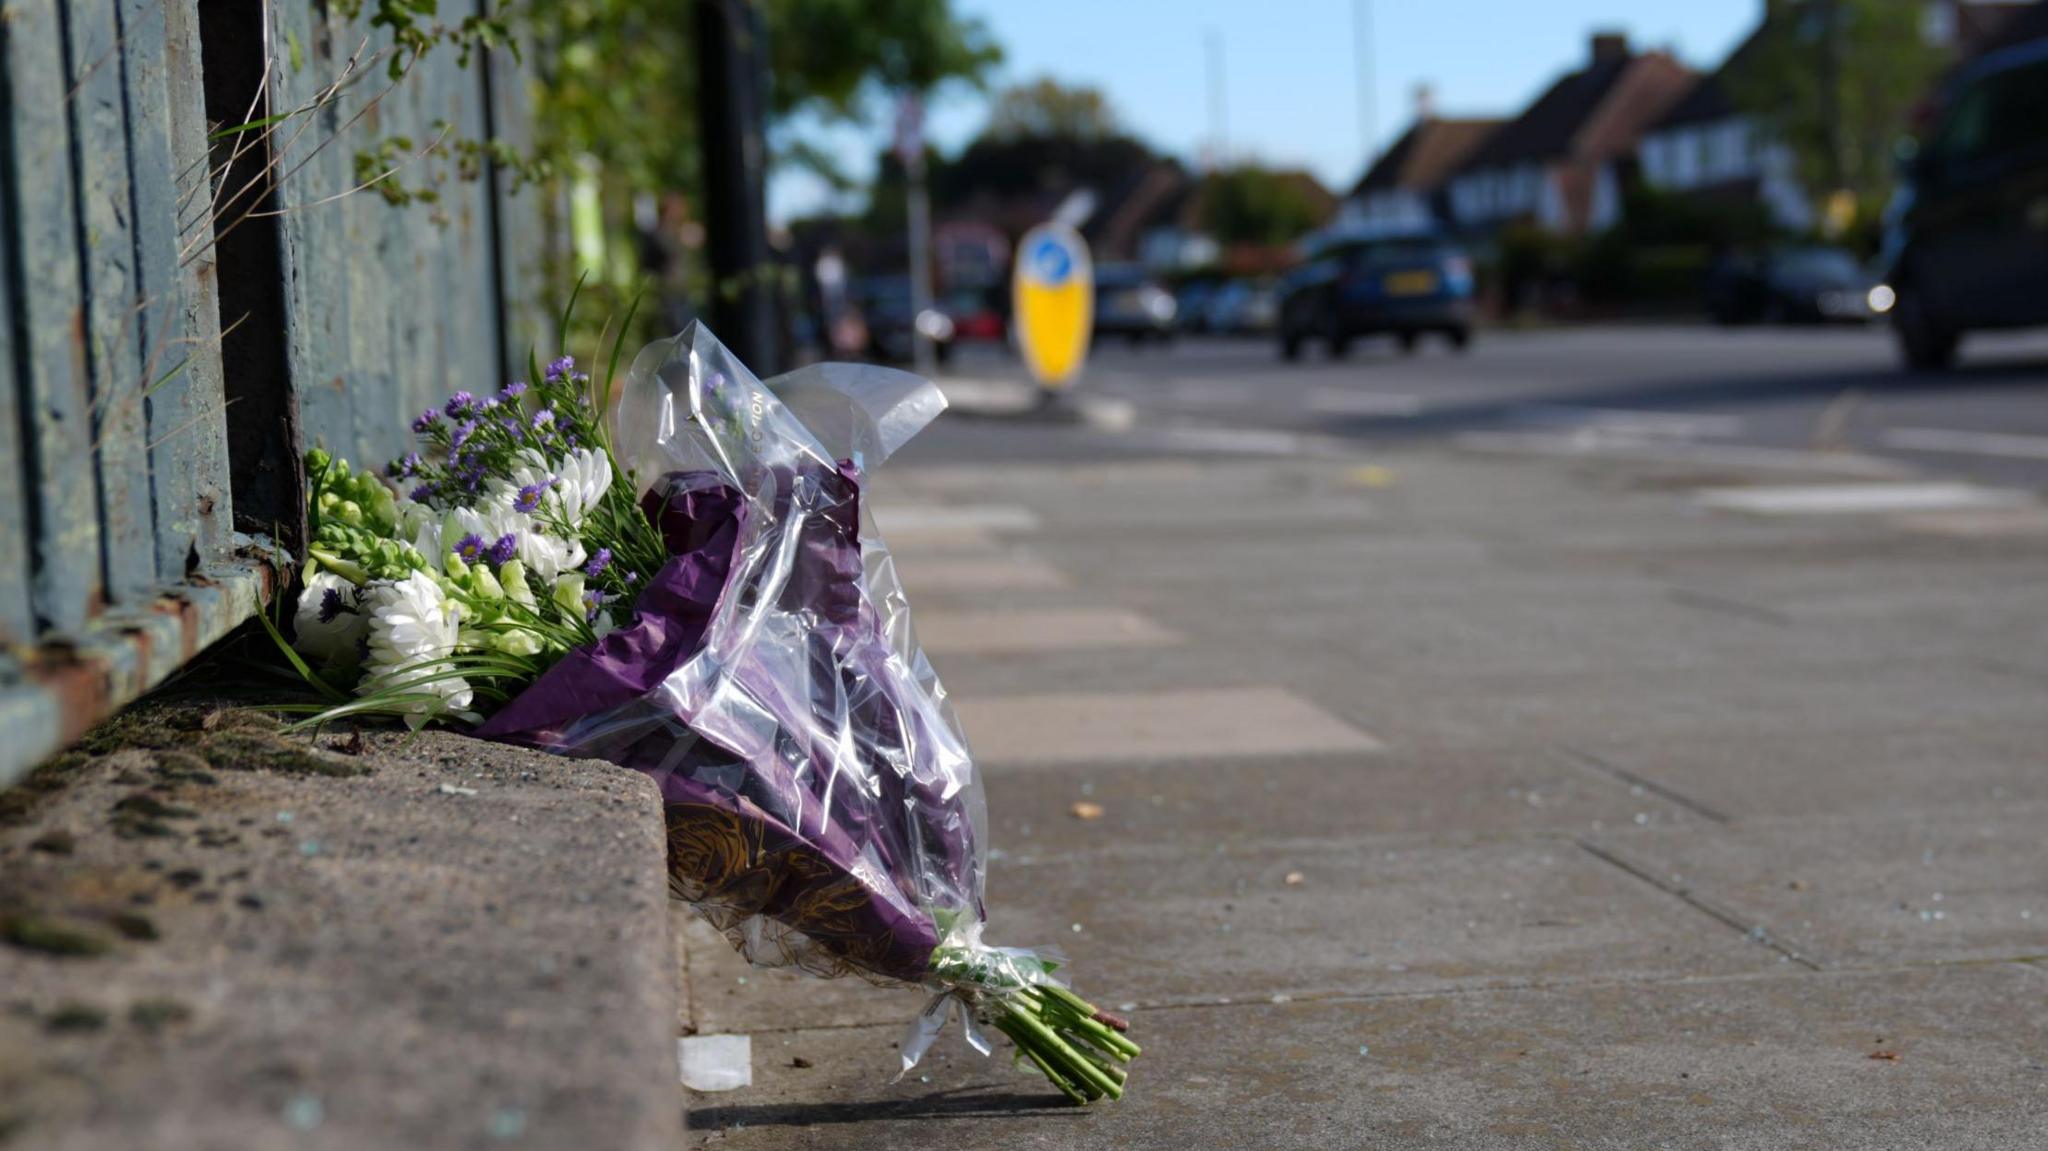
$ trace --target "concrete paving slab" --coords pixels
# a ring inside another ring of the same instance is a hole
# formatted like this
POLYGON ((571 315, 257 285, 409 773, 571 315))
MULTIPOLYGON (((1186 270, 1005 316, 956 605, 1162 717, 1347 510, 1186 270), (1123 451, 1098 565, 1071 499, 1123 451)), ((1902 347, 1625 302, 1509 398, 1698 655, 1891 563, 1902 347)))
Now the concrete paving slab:
POLYGON ((1051 858, 1188 843, 1237 846, 1273 841, 1338 839, 1365 836, 1467 836, 1551 832, 1582 833, 1613 826, 1660 825, 1695 815, 1616 774, 1594 770, 1564 754, 1543 748, 1508 748, 1425 754, 1397 750, 1368 754, 1193 759, 1153 764, 1086 764, 992 768, 985 771, 991 822, 990 842, 1002 858, 1051 858), (1093 819, 1075 818, 1077 803, 1094 804, 1102 813, 1093 819))
POLYGON ((1271 685, 1251 685, 1246 687, 1114 693, 1083 692, 961 698, 956 705, 978 756, 985 763, 1066 763, 1169 759, 1178 756, 1241 754, 1267 756, 1329 752, 1371 752, 1381 746, 1371 735, 1344 724, 1305 699, 1271 685))
POLYGON ((1636 1151, 1648 1147, 1791 1151, 1868 1147, 1899 1151, 1997 1151, 2034 1146, 2048 1122, 2048 976, 2014 965, 1875 973, 1799 975, 1137 1012, 1132 1024, 1144 1047, 1125 1101, 1082 1110, 1066 1106, 1002 1057, 982 1059, 949 1034, 914 1075, 893 1085, 892 1028, 797 1031, 760 1046, 753 1088, 691 1101, 688 1122, 699 1141, 740 1151, 877 1146, 946 1149, 976 1145, 1031 1149, 1458 1147, 1475 1151, 1559 1147, 1636 1151))
POLYGON ((1602 847, 1717 904, 1795 945, 1803 956, 1831 967, 2048 957, 2048 836, 2048 804, 2013 804, 1869 816, 1759 819, 1719 829, 1696 826, 1612 831, 1595 836, 1602 847))
POLYGON ((913 615, 920 641, 928 653, 1020 654, 1124 648, 1153 648, 1180 644, 1183 638, 1137 613, 1112 608, 1064 607, 1058 608, 1014 608, 994 610, 919 610, 913 615))
POLYGON ((1008 533, 1031 532, 1039 526, 1039 517, 1029 508, 1014 504, 916 504, 904 502, 878 501, 873 510, 878 528, 886 539, 900 535, 907 537, 973 530, 1008 533))
POLYGON ((1719 736, 1690 738, 1617 737, 1593 732, 1576 747, 1601 763, 1736 818, 1795 815, 1877 814, 2011 803, 2048 802, 2048 771, 2042 770, 2043 748, 2048 746, 2048 718, 2011 720, 1938 728, 1894 727, 1807 734, 1767 734, 1738 731, 1719 736))
POLYGON ((0 830, 0 1001, 0 1126, 11 1148, 164 1147, 304 1148, 545 1146, 673 1147, 679 1136, 663 821, 653 785, 638 773, 439 734, 327 737, 332 753, 310 754, 261 728, 175 729, 152 750, 125 751, 79 765, 23 825, 0 830))
POLYGON ((899 558, 899 576, 914 599, 920 600, 927 595, 957 596, 1016 590, 1062 590, 1072 587, 1071 581, 1065 575, 1042 560, 1029 556, 1012 555, 986 558, 957 558, 941 557, 919 558, 907 563, 899 558))
MULTIPOLYGON (((1426 759, 1402 756, 1312 757, 1288 761, 1216 761, 1146 765, 1010 768, 989 773, 991 872, 1008 902, 990 902, 991 913, 1006 923, 1039 900, 1031 868, 1049 863, 1103 860, 1110 873, 1166 866, 1155 861, 1178 845, 1222 845, 1233 852, 1278 849, 1276 841, 1297 843, 1319 853, 1332 841, 1368 836, 1384 850, 1512 836, 1539 837, 1553 857, 1570 850, 1545 833, 1579 834, 1611 826, 1666 826, 1698 817, 1656 795, 1550 754, 1522 752, 1426 759), (1074 817, 1074 802, 1096 803, 1104 813, 1092 821, 1074 817), (1005 877, 1020 868, 1018 885, 1005 877)), ((699 921, 687 927, 683 949, 695 1010, 688 1024, 698 1031, 748 1031, 906 1021, 924 1004, 921 992, 883 990, 852 979, 826 984, 800 973, 749 968, 723 937, 699 921)), ((1292 895, 1311 891, 1308 871, 1291 887, 1283 870, 1274 889, 1292 895)), ((1313 883, 1326 888, 1331 877, 1316 876, 1313 883)))
MULTIPOLYGON (((1389 838, 1233 848, 1224 852, 1168 849, 997 861, 991 868, 988 939, 1008 945, 1056 945, 1067 953, 1077 988, 1099 1002, 1155 1006, 1567 983, 1590 980, 1664 978, 1776 969, 1782 955, 1562 838, 1430 842, 1389 838)), ((855 980, 820 981, 794 973, 749 971, 727 945, 691 935, 694 1025, 705 1032, 766 1032, 801 1027, 907 1023, 924 1001, 916 993, 878 990, 855 980)))

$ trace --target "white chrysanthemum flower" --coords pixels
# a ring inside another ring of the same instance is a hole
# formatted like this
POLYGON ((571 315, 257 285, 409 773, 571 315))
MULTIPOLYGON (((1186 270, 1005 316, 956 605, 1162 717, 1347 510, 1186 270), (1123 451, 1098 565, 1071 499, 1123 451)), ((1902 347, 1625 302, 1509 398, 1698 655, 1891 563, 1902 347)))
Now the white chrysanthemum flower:
POLYGON ((582 447, 551 463, 532 448, 523 452, 507 478, 494 486, 494 496, 521 512, 533 514, 548 523, 558 522, 575 532, 607 491, 613 478, 609 459, 602 452, 582 447))
POLYGON ((343 576, 324 570, 307 577, 295 612, 293 646, 299 653, 326 666, 350 668, 360 661, 359 642, 368 634, 369 618, 360 608, 360 590, 343 576))
POLYGON ((439 571, 443 567, 442 514, 425 504, 401 497, 397 502, 398 538, 409 541, 434 570, 439 571))
POLYGON ((530 529, 518 538, 519 557, 528 569, 544 581, 552 583, 563 573, 580 567, 587 558, 579 540, 564 540, 549 536, 535 529, 530 529))
POLYGON ((609 488, 613 477, 609 459, 605 454, 590 448, 579 448, 570 452, 555 464, 555 475, 559 481, 554 493, 560 499, 566 521, 573 526, 579 526, 590 511, 595 508, 609 488))
POLYGON ((472 700, 472 691, 464 678, 449 675, 447 664, 436 663, 455 654, 459 641, 460 605, 448 601, 439 584, 427 573, 415 572, 402 581, 381 581, 370 588, 365 605, 369 613, 367 676, 358 691, 369 693, 390 688, 407 688, 439 697, 438 702, 416 701, 408 710, 423 717, 443 711, 467 709, 472 700))

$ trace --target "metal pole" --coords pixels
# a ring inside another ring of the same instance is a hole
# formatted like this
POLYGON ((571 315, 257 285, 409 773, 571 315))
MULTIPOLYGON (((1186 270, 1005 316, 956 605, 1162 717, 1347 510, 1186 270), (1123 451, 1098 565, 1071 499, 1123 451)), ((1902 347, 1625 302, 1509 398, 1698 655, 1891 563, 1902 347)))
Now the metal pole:
POLYGON ((1360 123, 1364 156, 1369 164, 1374 155, 1377 132, 1374 86, 1375 79, 1372 0, 1354 0, 1355 50, 1355 68, 1358 91, 1360 123))
POLYGON ((914 367, 919 375, 930 377, 936 370, 935 347, 919 321, 933 305, 933 290, 930 248, 930 211, 924 151, 919 147, 906 156, 908 230, 911 292, 913 352, 914 367))
POLYGON ((1227 167, 1228 145, 1227 100, 1225 85, 1224 43, 1220 31, 1211 27, 1206 36, 1208 63, 1208 95, 1211 141, 1211 167, 1218 170, 1227 167))
POLYGON ((764 120, 767 101, 766 41, 760 4, 754 0, 695 0, 707 261, 712 282, 708 311, 712 331, 760 377, 779 371, 771 261, 766 231, 764 191, 766 152, 764 120))

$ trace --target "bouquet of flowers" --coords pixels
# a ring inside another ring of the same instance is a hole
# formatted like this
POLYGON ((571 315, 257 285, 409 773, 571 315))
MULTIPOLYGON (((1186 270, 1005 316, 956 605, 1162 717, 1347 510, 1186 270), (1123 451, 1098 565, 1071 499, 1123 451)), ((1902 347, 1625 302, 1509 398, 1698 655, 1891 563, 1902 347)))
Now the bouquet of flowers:
POLYGON ((467 724, 484 737, 641 769, 660 783, 669 826, 671 886, 756 963, 925 986, 934 994, 901 1046, 903 1071, 912 1068, 959 1005, 969 1043, 987 1055, 991 1026, 1075 1103, 1121 1096, 1134 1045, 1123 1022, 1068 989, 1056 954, 984 944, 985 806, 966 741, 914 633, 902 589, 863 498, 865 475, 944 409, 936 387, 907 373, 849 365, 816 365, 762 384, 699 325, 644 350, 615 390, 616 361, 599 384, 565 356, 487 399, 461 392, 413 422, 422 445, 379 475, 309 452, 311 546, 287 656, 328 697, 315 721, 362 713, 467 724))

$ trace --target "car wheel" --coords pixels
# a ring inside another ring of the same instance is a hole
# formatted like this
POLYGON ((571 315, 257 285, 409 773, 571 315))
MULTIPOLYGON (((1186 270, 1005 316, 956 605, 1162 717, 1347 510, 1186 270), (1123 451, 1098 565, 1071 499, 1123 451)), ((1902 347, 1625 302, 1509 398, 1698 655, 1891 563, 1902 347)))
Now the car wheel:
POLYGON ((1348 355, 1350 339, 1348 334, 1344 329, 1333 307, 1325 310, 1322 324, 1329 357, 1333 359, 1341 359, 1348 355))
POLYGON ((1416 351, 1418 343, 1418 333, 1413 330, 1401 330, 1396 337, 1400 352, 1404 355, 1411 355, 1416 351))
POLYGON ((1893 327, 1905 366, 1915 371, 1941 371, 1953 365, 1961 334, 1943 327, 1930 313, 1919 291, 1908 286, 1900 288, 1893 312, 1893 327))
POLYGON ((1299 360, 1301 353, 1302 337, 1299 333, 1289 330, 1283 329, 1279 338, 1279 353, 1282 360, 1292 362, 1299 360))
POLYGON ((1452 348, 1459 352, 1463 352, 1469 349, 1472 338, 1471 328, 1462 326, 1449 329, 1446 334, 1452 348))

